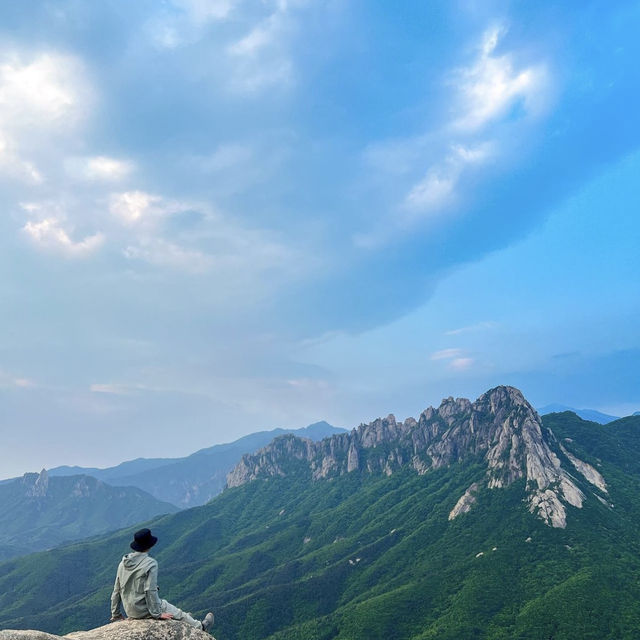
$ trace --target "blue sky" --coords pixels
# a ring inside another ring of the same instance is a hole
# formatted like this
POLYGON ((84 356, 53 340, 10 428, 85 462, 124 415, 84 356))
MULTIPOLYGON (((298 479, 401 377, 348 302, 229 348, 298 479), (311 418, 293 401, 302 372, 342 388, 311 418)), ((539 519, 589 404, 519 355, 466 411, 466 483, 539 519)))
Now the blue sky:
POLYGON ((474 397, 496 384, 515 384, 537 406, 556 402, 623 415, 640 409, 640 260, 637 249, 640 238, 640 82, 637 2, 417 2, 396 3, 332 0, 181 0, 72 2, 4 3, 0 8, 0 402, 1 477, 59 464, 108 465, 137 456, 178 456, 264 428, 302 426, 321 418, 346 428, 391 412, 403 419, 448 395, 474 397))

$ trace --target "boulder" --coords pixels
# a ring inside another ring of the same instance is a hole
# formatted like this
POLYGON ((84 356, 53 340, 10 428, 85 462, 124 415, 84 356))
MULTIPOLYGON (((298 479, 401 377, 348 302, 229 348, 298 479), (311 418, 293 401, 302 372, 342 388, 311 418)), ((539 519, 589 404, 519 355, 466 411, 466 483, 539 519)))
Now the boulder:
POLYGON ((139 620, 128 619, 85 631, 75 632, 60 636, 33 630, 6 630, 0 631, 0 640, 60 640, 61 638, 69 640, 214 640, 211 635, 180 621, 147 619, 139 620))

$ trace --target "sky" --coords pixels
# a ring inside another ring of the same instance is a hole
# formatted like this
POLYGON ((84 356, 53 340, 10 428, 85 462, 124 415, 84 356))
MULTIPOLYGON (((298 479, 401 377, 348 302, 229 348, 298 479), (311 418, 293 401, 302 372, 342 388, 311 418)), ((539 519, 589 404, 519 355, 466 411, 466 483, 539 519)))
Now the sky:
POLYGON ((393 412, 401 420, 449 396, 474 398, 499 383, 517 386, 537 408, 554 402, 624 416, 640 409, 640 40, 637 36, 640 2, 580 1, 530 3, 466 0, 387 2, 363 0, 103 0, 36 1, 0 6, 0 478, 64 464, 107 466, 138 457, 176 457, 262 429, 301 427, 321 419, 349 428, 393 412))

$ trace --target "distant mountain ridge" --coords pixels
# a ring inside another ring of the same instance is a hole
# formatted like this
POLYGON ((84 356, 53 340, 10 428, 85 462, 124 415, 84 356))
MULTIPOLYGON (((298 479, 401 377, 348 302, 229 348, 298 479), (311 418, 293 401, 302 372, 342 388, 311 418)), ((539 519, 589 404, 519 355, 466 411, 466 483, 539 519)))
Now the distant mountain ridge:
POLYGON ((393 415, 360 426, 350 433, 340 434, 319 442, 301 439, 293 435, 281 436, 255 454, 246 454, 227 477, 228 487, 236 487, 260 478, 285 476, 302 472, 315 480, 342 475, 358 470, 389 475, 405 466, 411 467, 419 474, 471 458, 481 458, 486 467, 485 479, 468 487, 450 514, 452 518, 469 510, 475 501, 475 496, 483 486, 491 489, 505 487, 520 479, 526 480, 530 510, 552 527, 566 527, 566 504, 581 508, 586 496, 572 477, 577 473, 593 486, 599 499, 607 493, 605 480, 595 468, 571 454, 551 436, 544 432, 538 415, 519 390, 512 387, 500 386, 485 393, 473 403, 463 398, 444 400, 438 409, 429 406, 417 420, 410 418, 399 424, 393 415))
POLYGON ((44 469, 41 473, 27 473, 22 477, 0 485, 0 560, 54 547, 60 544, 112 531, 161 514, 174 513, 178 509, 173 505, 160 501, 142 490, 132 487, 113 487, 90 476, 78 475, 63 477, 50 477, 44 469))
POLYGON ((150 459, 140 458, 122 463, 113 467, 102 469, 63 466, 54 468, 48 471, 50 477, 74 475, 80 473, 95 477, 114 486, 132 486, 140 488, 160 500, 168 502, 180 508, 187 508, 204 504, 222 491, 226 482, 226 476, 243 454, 254 452, 267 444, 276 437, 290 433, 314 440, 345 432, 345 430, 331 425, 323 420, 300 429, 277 429, 253 433, 232 442, 205 448, 183 458, 160 458, 150 459))
POLYGON ((615 420, 621 419, 620 417, 607 414, 591 409, 577 409, 564 405, 556 403, 552 403, 538 409, 539 415, 546 415, 552 413, 561 413, 567 411, 571 411, 583 419, 601 424, 607 424, 615 420))

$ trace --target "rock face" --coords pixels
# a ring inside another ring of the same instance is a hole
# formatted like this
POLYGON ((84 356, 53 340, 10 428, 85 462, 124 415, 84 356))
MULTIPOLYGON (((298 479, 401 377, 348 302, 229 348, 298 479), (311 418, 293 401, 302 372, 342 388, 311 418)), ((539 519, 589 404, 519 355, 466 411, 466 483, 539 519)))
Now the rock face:
POLYGON ((128 619, 86 631, 70 633, 64 636, 59 636, 39 631, 29 630, 8 630, 0 631, 0 640, 58 640, 62 638, 70 640, 214 640, 212 636, 183 622, 168 620, 132 620, 128 619))
POLYGON ((576 471, 601 492, 607 492, 604 478, 592 467, 571 454, 559 444, 551 432, 544 430, 538 415, 519 390, 509 386, 499 386, 485 393, 473 403, 466 399, 446 398, 437 409, 429 406, 417 420, 410 418, 398 423, 393 415, 360 426, 349 433, 341 434, 316 442, 289 436, 280 437, 254 455, 245 455, 227 477, 228 487, 239 486, 258 478, 283 476, 301 469, 309 473, 314 480, 340 475, 358 470, 389 475, 404 466, 410 466, 419 474, 470 458, 482 459, 487 467, 484 482, 480 485, 474 483, 460 499, 450 514, 450 519, 470 510, 475 500, 474 494, 484 486, 490 489, 506 487, 518 480, 526 479, 528 508, 552 527, 566 527, 566 504, 581 509, 585 496, 572 475, 563 467, 559 455, 564 457, 576 471))
POLYGON ((25 497, 44 497, 47 495, 49 484, 49 478, 46 470, 43 468, 40 474, 30 473, 23 474, 22 483, 25 487, 25 497))
POLYGON ((467 513, 476 501, 475 493, 478 491, 479 487, 478 483, 473 483, 465 492, 458 501, 450 513, 448 519, 452 520, 462 513, 467 513))

